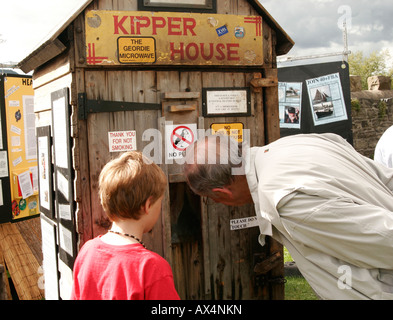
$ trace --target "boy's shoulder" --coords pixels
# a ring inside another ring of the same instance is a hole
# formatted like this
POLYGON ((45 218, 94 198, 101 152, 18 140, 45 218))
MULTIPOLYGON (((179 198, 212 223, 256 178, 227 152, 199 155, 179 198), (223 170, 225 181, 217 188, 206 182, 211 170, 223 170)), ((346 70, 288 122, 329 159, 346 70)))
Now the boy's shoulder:
POLYGON ((145 268, 147 268, 151 269, 151 272, 158 272, 162 274, 166 274, 170 275, 172 274, 172 270, 167 260, 157 253, 154 252, 147 249, 144 249, 142 255, 143 255, 143 259, 145 263, 145 268))
POLYGON ((97 247, 102 241, 100 240, 100 236, 98 236, 98 237, 91 239, 85 242, 82 247, 81 246, 80 252, 82 252, 89 249, 93 247, 97 247))
POLYGON ((167 264, 169 265, 167 261, 162 256, 155 252, 151 251, 147 249, 144 249, 141 253, 144 257, 147 261, 148 260, 153 263, 157 263, 162 264, 162 263, 167 264))

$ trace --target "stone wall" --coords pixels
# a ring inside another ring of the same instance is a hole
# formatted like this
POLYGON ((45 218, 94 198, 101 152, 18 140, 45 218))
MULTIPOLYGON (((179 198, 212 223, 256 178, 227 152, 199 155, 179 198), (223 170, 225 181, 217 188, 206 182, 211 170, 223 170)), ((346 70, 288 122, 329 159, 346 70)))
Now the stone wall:
POLYGON ((369 90, 360 91, 359 83, 361 79, 357 76, 351 76, 351 87, 352 125, 354 146, 357 151, 367 157, 373 158, 376 144, 386 129, 393 125, 393 91, 390 86, 391 79, 387 77, 370 77, 368 80, 369 90))

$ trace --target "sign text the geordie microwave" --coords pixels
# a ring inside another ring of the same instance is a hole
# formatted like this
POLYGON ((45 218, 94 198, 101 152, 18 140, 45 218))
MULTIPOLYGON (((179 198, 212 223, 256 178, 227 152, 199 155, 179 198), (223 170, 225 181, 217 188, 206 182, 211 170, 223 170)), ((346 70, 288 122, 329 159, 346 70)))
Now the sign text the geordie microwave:
MULTIPOLYGON (((197 22, 193 17, 165 17, 155 16, 151 17, 145 16, 123 16, 113 15, 114 35, 125 35, 140 36, 145 28, 149 34, 154 35, 161 29, 169 36, 197 36, 195 29, 197 22)), ((170 42, 170 59, 174 61, 177 57, 183 60, 186 58, 190 60, 195 60, 199 58, 210 61, 213 57, 218 60, 240 60, 237 48, 239 48, 239 43, 200 43, 199 41, 187 43, 182 42, 178 43, 170 42)), ((122 50, 126 51, 130 48, 126 47, 122 50)))

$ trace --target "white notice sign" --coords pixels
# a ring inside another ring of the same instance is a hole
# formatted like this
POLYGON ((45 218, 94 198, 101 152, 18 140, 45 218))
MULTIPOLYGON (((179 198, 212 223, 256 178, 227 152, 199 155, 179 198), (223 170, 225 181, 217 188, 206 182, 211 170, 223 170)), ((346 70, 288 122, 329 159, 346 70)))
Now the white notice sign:
POLYGON ((207 105, 207 115, 218 114, 240 114, 247 113, 247 90, 223 90, 221 91, 207 91, 206 95, 207 105))
POLYGON ((117 131, 113 132, 108 132, 109 146, 109 152, 120 152, 131 151, 136 150, 136 131, 117 131))
POLYGON ((258 220, 256 216, 252 217, 250 217, 234 219, 230 220, 230 229, 231 231, 236 230, 244 229, 258 226, 258 220))

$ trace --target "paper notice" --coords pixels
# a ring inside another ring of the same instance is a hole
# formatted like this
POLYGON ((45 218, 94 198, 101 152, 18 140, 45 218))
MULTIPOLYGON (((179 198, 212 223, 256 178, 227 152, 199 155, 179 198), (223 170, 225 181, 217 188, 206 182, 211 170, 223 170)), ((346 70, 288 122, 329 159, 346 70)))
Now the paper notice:
POLYGON ((8 151, 0 151, 0 177, 8 177, 9 174, 8 171, 7 152, 8 151))
POLYGON ((33 187, 31 181, 30 171, 26 171, 18 175, 18 179, 20 188, 21 190, 23 200, 24 199, 28 198, 29 196, 33 195, 33 187))

